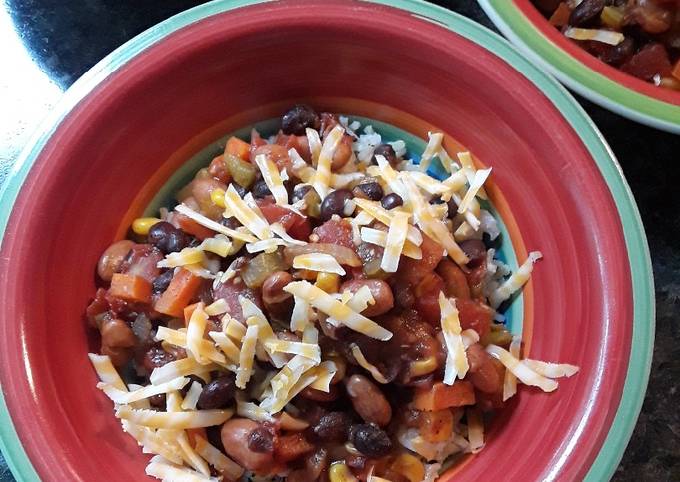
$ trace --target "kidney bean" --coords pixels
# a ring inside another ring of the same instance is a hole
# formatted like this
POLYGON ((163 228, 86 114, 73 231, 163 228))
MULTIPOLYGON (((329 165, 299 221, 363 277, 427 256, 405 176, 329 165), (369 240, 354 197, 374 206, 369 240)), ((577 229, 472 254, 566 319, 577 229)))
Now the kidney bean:
POLYGON ((497 392, 503 382, 496 369, 493 362, 493 359, 478 342, 469 347, 466 351, 470 367, 469 372, 469 379, 477 390, 489 394, 497 392))
POLYGON ((223 446, 227 455, 235 460, 238 464, 247 469, 259 473, 269 473, 274 464, 272 453, 267 453, 255 452, 248 447, 247 441, 251 432, 261 426, 256 422, 243 418, 233 418, 224 423, 221 432, 221 437, 223 446))
POLYGON ((374 305, 370 305, 361 313, 368 317, 378 316, 387 312, 394 307, 394 297, 389 284, 383 280, 375 279, 353 279, 342 284, 340 292, 348 290, 352 293, 355 293, 364 286, 368 287, 375 301, 374 305))
POLYGON ((632 37, 626 36, 622 42, 615 46, 608 46, 609 48, 604 49, 598 56, 601 60, 611 65, 618 66, 620 65, 632 56, 635 50, 635 42, 632 37))
POLYGON ((276 271, 268 276, 265 280, 262 286, 262 298, 265 304, 274 304, 279 303, 288 299, 293 295, 282 290, 284 287, 293 281, 292 275, 285 271, 276 271))
POLYGON ((327 392, 309 387, 307 387, 299 393, 302 398, 312 400, 318 402, 328 402, 336 400, 339 396, 340 392, 337 385, 331 385, 329 392, 327 392))
POLYGON ((213 380, 204 386, 198 400, 197 405, 200 409, 217 409, 226 407, 232 402, 236 391, 234 375, 230 374, 213 380))
POLYGON ((151 373, 154 369, 176 360, 175 356, 167 352, 160 347, 151 347, 145 354, 142 363, 147 372, 151 373))
POLYGON ((128 347, 113 347, 103 344, 102 345, 101 350, 101 354, 104 355, 109 356, 113 365, 116 367, 122 367, 127 364, 132 357, 133 353, 132 348, 128 347))
POLYGON ((373 459, 382 457, 388 454, 392 448, 392 443, 386 432, 375 425, 370 424, 359 424, 352 427, 351 431, 350 440, 356 449, 364 455, 373 459))
POLYGON ((251 451, 259 453, 273 453, 274 447, 274 436, 272 431, 263 426, 258 426, 249 433, 247 440, 248 447, 251 451))
POLYGON ((107 248, 101 256, 97 266, 97 273, 102 280, 107 282, 111 281, 113 274, 118 272, 125 258, 134 244, 134 242, 129 240, 121 240, 114 243, 107 248))
POLYGON ((259 180, 252 186, 252 191, 253 197, 257 199, 261 199, 272 194, 269 188, 264 180, 259 180))
POLYGON ((364 421, 368 423, 374 423, 381 427, 387 425, 390 421, 392 417, 392 409, 389 403, 379 388, 365 376, 356 374, 350 377, 345 383, 347 392, 355 410, 364 421))
POLYGON ((284 134, 291 135, 304 135, 306 128, 310 128, 318 130, 321 122, 319 116, 313 108, 304 104, 296 104, 282 116, 282 130, 284 134))

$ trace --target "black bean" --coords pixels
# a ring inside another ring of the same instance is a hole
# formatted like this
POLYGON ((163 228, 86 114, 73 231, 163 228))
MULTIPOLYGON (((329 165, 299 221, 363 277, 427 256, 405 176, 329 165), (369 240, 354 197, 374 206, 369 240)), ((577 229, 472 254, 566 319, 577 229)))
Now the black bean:
POLYGON ((347 413, 341 412, 331 412, 322 416, 317 423, 314 424, 311 429, 314 435, 320 440, 330 442, 342 443, 346 441, 348 436, 348 432, 351 421, 347 413))
POLYGON ((453 219, 457 215, 457 211, 458 207, 457 203, 452 198, 447 202, 448 210, 448 218, 453 219))
POLYGON ((152 284, 153 293, 161 293, 165 292, 173 278, 174 270, 170 269, 165 271, 155 278, 152 284))
POLYGON ((377 181, 373 180, 368 180, 370 181, 363 182, 353 188, 352 192, 354 197, 372 200, 376 201, 380 200, 383 196, 383 189, 377 181))
POLYGON ((180 391, 183 397, 187 394, 193 383, 194 382, 200 383, 198 384, 202 386, 203 386, 205 382, 202 379, 195 375, 189 375, 186 377, 190 380, 180 391))
POLYGON ((615 46, 611 46, 598 55, 598 56, 602 61, 611 65, 618 66, 624 63, 628 58, 632 56, 635 51, 635 41, 627 35, 622 42, 615 46))
POLYGON ((237 183, 232 181, 233 182, 231 184, 242 199, 247 193, 248 192, 246 188, 237 183))
POLYGON ((251 431, 248 435, 248 439, 247 441, 248 447, 251 451, 259 453, 272 453, 274 449, 274 441, 273 434, 266 427, 260 426, 251 431))
POLYGON ((150 243, 166 254, 168 253, 180 251, 191 243, 191 237, 168 222, 162 221, 149 228, 148 241, 150 243))
POLYGON ((399 195, 395 193, 391 193, 382 198, 381 203, 385 209, 390 210, 399 206, 403 206, 403 199, 399 195))
POLYGON ((153 407, 160 409, 165 409, 166 407, 166 395, 163 393, 159 394, 157 394, 150 397, 149 398, 149 404, 153 407))
POLYGON ((303 199, 312 188, 312 186, 308 184, 299 184, 293 189, 292 202, 293 203, 297 202, 303 199))
POLYGON ((217 409, 224 408, 232 402, 236 391, 235 382, 235 377, 232 375, 214 379, 209 383, 204 386, 198 400, 197 405, 200 409, 217 409))
POLYGON ((569 24, 573 26, 586 26, 598 18, 603 9, 606 5, 606 0, 583 0, 571 13, 569 19, 569 24))
POLYGON ((335 213, 341 217, 345 217, 346 215, 344 211, 346 203, 353 198, 352 192, 347 189, 339 189, 332 192, 325 197, 320 208, 320 217, 321 221, 328 221, 335 213))
POLYGON ((459 245, 469 259, 467 266, 470 268, 475 268, 481 265, 486 260, 486 247, 482 240, 474 239, 470 239, 461 242, 459 245))
POLYGON ((387 144, 381 144, 375 148, 372 159, 372 164, 377 164, 376 156, 380 155, 384 156, 389 163, 394 166, 400 161, 397 158, 396 153, 391 145, 387 144))
POLYGON ((143 366, 149 373, 153 371, 153 369, 164 366, 168 363, 175 361, 175 356, 167 352, 160 347, 156 346, 151 348, 145 353, 143 361, 143 366))
POLYGON ((386 432, 373 424, 359 424, 352 427, 351 431, 350 440, 354 446, 359 452, 368 457, 373 459, 382 457, 388 454, 392 448, 392 443, 386 432))
POLYGON ((222 426, 220 425, 214 426, 206 427, 206 431, 208 439, 210 443, 221 451, 225 452, 221 436, 221 430, 222 426))
POLYGON ((269 188, 264 180, 259 180, 253 185, 252 190, 253 197, 257 199, 261 199, 272 194, 269 188))
POLYGON ((320 119, 317 113, 310 106, 302 104, 297 104, 282 116, 282 129, 285 135, 305 135, 305 128, 311 128, 317 130, 320 128, 320 119))
POLYGON ((224 217, 220 220, 220 224, 230 229, 235 229, 241 226, 241 223, 234 217, 224 218, 224 217))

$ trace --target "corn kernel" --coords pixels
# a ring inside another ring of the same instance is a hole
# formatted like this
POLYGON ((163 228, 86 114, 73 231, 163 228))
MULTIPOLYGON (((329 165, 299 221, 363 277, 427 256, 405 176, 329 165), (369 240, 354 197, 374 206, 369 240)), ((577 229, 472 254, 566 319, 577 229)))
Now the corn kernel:
POLYGON ((616 7, 606 6, 602 11, 600 17, 603 24, 608 27, 616 29, 620 28, 623 24, 624 18, 624 14, 622 9, 616 7))
POLYGON ((226 207, 225 202, 225 191, 222 189, 214 189, 210 192, 210 196, 212 203, 221 208, 225 208, 226 207))
POLYGON ((421 461, 413 455, 407 453, 403 453, 396 457, 390 465, 390 469, 394 472, 400 474, 409 479, 410 482, 419 482, 423 480, 425 473, 425 469, 421 461))
POLYGON ((319 288, 328 293, 335 293, 339 291, 340 276, 336 273, 332 273, 320 272, 317 277, 315 285, 319 288))
POLYGON ((335 463, 330 466, 329 471, 329 476, 330 482, 358 482, 357 478, 353 476, 353 475, 345 463, 335 463))
POLYGON ((418 377, 431 373, 436 370, 438 365, 435 356, 431 356, 424 359, 411 362, 409 368, 409 373, 411 376, 418 377))
POLYGON ((148 235, 150 228, 162 220, 154 217, 144 217, 135 219, 132 224, 132 229, 134 233, 145 236, 148 235))

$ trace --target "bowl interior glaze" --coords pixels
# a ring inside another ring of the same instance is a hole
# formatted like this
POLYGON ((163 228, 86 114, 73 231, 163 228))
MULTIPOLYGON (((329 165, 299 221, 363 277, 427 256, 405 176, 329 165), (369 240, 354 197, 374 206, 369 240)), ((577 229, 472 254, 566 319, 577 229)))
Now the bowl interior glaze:
POLYGON ((95 290, 94 267, 101 252, 140 214, 177 168, 228 132, 277 115, 295 101, 377 119, 422 137, 434 129, 447 133, 447 148, 456 149, 454 139, 471 150, 481 162, 494 168, 494 185, 502 197, 494 200, 511 232, 515 255, 522 261, 529 250, 540 249, 546 258, 537 265, 523 308, 532 325, 528 338, 531 358, 572 363, 582 367, 577 376, 560 382, 559 391, 549 395, 523 386, 515 405, 496 422, 484 450, 455 469, 456 480, 570 480, 583 478, 606 437, 621 397, 630 353, 633 310, 629 262, 618 210, 604 179, 583 141, 550 100, 529 80, 495 54, 433 22, 397 9, 360 2, 311 0, 265 3, 212 16, 171 33, 116 70, 66 116, 37 158, 13 207, 2 245, 0 293, 1 386, 19 438, 38 475, 45 480, 92 481, 106 474, 109 481, 140 480, 147 458, 113 418, 111 402, 95 388, 96 379, 85 354, 96 347, 83 322, 84 309, 95 290))

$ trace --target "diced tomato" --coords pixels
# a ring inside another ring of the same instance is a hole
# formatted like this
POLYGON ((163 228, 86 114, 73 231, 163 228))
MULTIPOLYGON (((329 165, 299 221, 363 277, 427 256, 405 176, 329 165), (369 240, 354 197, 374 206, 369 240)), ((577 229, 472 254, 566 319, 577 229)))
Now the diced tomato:
POLYGON ((290 210, 278 205, 272 203, 270 199, 258 201, 258 205, 264 216, 269 223, 277 222, 281 224, 290 236, 297 239, 306 241, 311 233, 311 225, 309 219, 305 218, 290 210))
POLYGON ((493 311, 490 307, 483 303, 475 300, 456 299, 456 306, 459 312, 460 325, 463 330, 468 329, 473 329, 482 337, 486 335, 489 331, 491 322, 493 315, 493 311))
POLYGON ((274 162, 279 170, 287 169, 289 172, 291 171, 292 163, 288 154, 288 149, 283 146, 275 144, 266 144, 256 148, 257 149, 251 152, 251 162, 254 162, 256 155, 265 155, 274 162))
POLYGON ((279 132, 275 141, 275 144, 283 146, 289 151, 293 147, 305 161, 310 162, 311 156, 307 136, 286 135, 281 132, 279 132))
POLYGON ((177 226, 185 232, 194 236, 198 239, 201 240, 214 236, 215 232, 199 224, 192 219, 182 214, 178 213, 174 213, 175 215, 174 219, 177 224, 177 226))
POLYGON ((121 272, 127 274, 141 277, 152 283, 157 276, 161 273, 156 264, 163 259, 163 255, 160 251, 149 244, 135 244, 130 250, 120 267, 121 272))
POLYGON ((472 385, 469 381, 461 380, 449 386, 441 382, 436 382, 430 389, 418 389, 414 391, 413 406, 416 410, 428 411, 435 411, 454 407, 458 407, 475 404, 475 393, 472 385))
POLYGON ((154 308, 157 312, 176 317, 183 317, 183 310, 197 294, 202 284, 202 278, 196 276, 186 269, 181 269, 173 278, 170 284, 166 290, 156 302, 154 308))
POLYGON ((227 169, 225 164, 223 155, 219 155, 214 158, 211 162, 208 168, 208 172, 216 179, 221 182, 225 184, 229 184, 231 180, 231 175, 227 169))
POLYGON ((92 327, 97 327, 99 318, 109 310, 109 304, 106 298, 107 291, 103 288, 99 288, 96 293, 95 297, 92 301, 88 306, 86 310, 86 317, 88 321, 92 327))
POLYGON ((569 24, 569 19, 571 12, 571 10, 565 2, 561 2, 557 8, 549 19, 550 24, 558 28, 569 24))
POLYGON ((254 302, 258 307, 263 308, 263 305, 260 292, 249 288, 242 282, 236 284, 232 281, 220 284, 213 292, 213 297, 215 300, 224 299, 229 307, 229 314, 238 321, 245 324, 245 318, 243 315, 241 306, 239 302, 239 296, 242 296, 254 302))
POLYGON ((644 80, 651 80, 657 74, 664 76, 670 75, 672 68, 666 48, 661 43, 649 43, 643 47, 625 63, 621 66, 621 70, 644 80))
POLYGON ((275 456, 276 460, 284 463, 298 458, 313 451, 315 447, 306 440, 305 436, 301 432, 288 435, 279 435, 275 444, 275 456))
POLYGON ((151 283, 142 277, 128 274, 115 273, 112 278, 109 293, 111 296, 128 301, 146 303, 150 302, 151 294, 151 283))
POLYGON ((336 244, 355 250, 355 246, 353 242, 353 237, 351 224, 345 219, 336 220, 332 219, 317 227, 312 232, 319 237, 317 242, 321 243, 336 244))
POLYGON ((262 138, 257 130, 253 128, 251 131, 251 138, 249 156, 251 160, 255 158, 251 154, 259 147, 267 144, 267 142, 262 138))
POLYGON ((424 276, 434 270, 443 256, 443 248, 436 242, 423 233, 423 241, 420 246, 422 253, 422 259, 418 260, 407 257, 401 257, 398 275, 400 280, 410 284, 416 286, 424 276))
POLYGON ((415 288, 414 292, 415 296, 414 308, 416 309, 422 318, 430 324, 438 326, 440 322, 441 317, 438 298, 440 292, 444 290, 444 283, 441 277, 433 272, 426 274, 415 288))
POLYGON ((241 159, 247 161, 249 160, 250 148, 250 144, 236 137, 232 136, 227 142, 225 152, 241 159))

